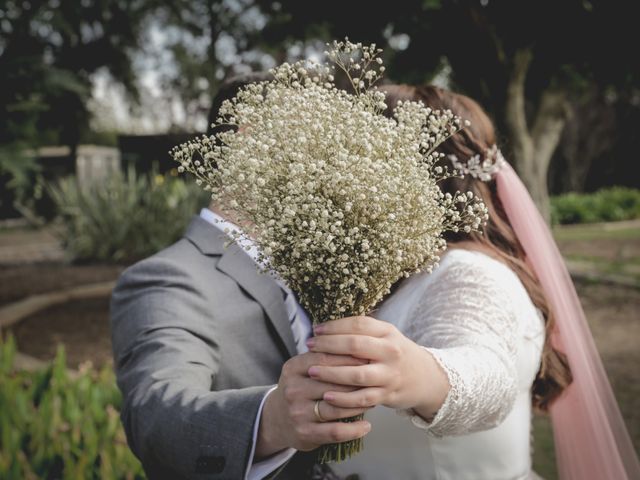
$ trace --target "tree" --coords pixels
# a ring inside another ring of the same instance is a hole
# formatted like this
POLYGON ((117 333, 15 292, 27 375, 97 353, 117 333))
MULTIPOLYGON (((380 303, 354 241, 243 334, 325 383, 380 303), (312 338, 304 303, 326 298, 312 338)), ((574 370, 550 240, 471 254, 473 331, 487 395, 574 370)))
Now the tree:
MULTIPOLYGON (((33 186, 34 150, 43 144, 62 144, 70 146, 72 156, 78 143, 96 138, 97 132, 92 131, 92 111, 105 106, 91 101, 96 78, 107 79, 113 84, 123 88, 130 111, 147 118, 155 113, 168 117, 171 130, 205 130, 204 122, 191 119, 205 119, 211 99, 220 81, 233 70, 235 60, 252 49, 251 42, 256 40, 262 18, 251 0, 107 0, 75 1, 49 0, 0 0, 0 157, 0 182, 18 193, 18 199, 28 197, 33 186), (161 99, 141 86, 140 76, 150 71, 148 63, 154 60, 153 73, 162 92, 161 99), (218 45, 229 38, 239 50, 229 59, 224 60, 218 45), (172 114, 174 105, 183 106, 186 117, 172 114), (146 62, 147 69, 138 63, 146 62)), ((13 195, 5 195, 0 202, 10 202, 13 195)))
POLYGON ((560 166, 565 174, 555 180, 560 183, 559 192, 584 192, 587 177, 592 168, 593 163, 604 154, 611 151, 615 144, 619 142, 621 134, 616 105, 621 102, 608 95, 600 89, 593 88, 591 92, 578 99, 571 102, 570 113, 552 164, 550 169, 557 170, 560 166))
POLYGON ((187 0, 172 0, 168 2, 157 0, 143 0, 132 2, 125 0, 64 1, 60 0, 4 0, 0 7, 0 123, 0 174, 9 173, 14 181, 21 179, 23 185, 28 178, 24 173, 31 165, 24 156, 25 151, 46 143, 58 143, 68 145, 74 150, 78 143, 89 131, 89 112, 87 104, 92 92, 92 75, 99 71, 107 72, 114 81, 122 84, 134 102, 138 92, 132 57, 142 43, 148 16, 160 7, 187 8, 187 0))
POLYGON ((7 0, 0 12, 1 24, 0 51, 0 107, 5 118, 18 127, 23 126, 21 130, 3 128, 0 132, 0 143, 5 144, 22 137, 32 137, 23 125, 36 123, 39 131, 48 130, 64 144, 75 145, 89 121, 85 103, 91 92, 91 75, 105 66, 116 81, 121 82, 133 97, 137 93, 129 48, 137 46, 141 26, 150 5, 139 2, 109 1, 80 2, 42 1, 17 1, 7 0))
POLYGON ((570 103, 594 86, 626 90, 639 88, 640 64, 636 56, 627 56, 622 60, 615 54, 640 43, 639 30, 634 24, 634 15, 617 2, 608 0, 521 1, 503 0, 396 0, 390 8, 379 8, 371 4, 336 2, 301 2, 285 0, 276 3, 257 0, 271 20, 263 39, 282 43, 295 38, 334 38, 346 35, 359 41, 373 41, 393 47, 393 39, 404 38, 404 48, 388 48, 389 78, 414 84, 428 80, 444 64, 451 66, 453 87, 476 99, 487 108, 506 137, 507 152, 543 214, 549 216, 547 180, 549 165, 571 111, 570 103))
POLYGON ((266 20, 253 0, 190 0, 186 8, 162 8, 153 16, 152 28, 159 32, 162 39, 156 47, 158 59, 156 69, 164 103, 177 106, 183 110, 172 120, 170 130, 181 132, 203 131, 215 119, 209 118, 211 102, 222 82, 229 77, 252 70, 263 70, 274 65, 275 61, 270 54, 270 46, 261 41, 261 28, 266 20))
POLYGON ((486 6, 473 2, 443 2, 442 15, 451 22, 457 19, 467 33, 465 42, 472 46, 481 41, 486 47, 479 55, 474 51, 477 80, 470 71, 458 76, 469 63, 469 51, 465 48, 454 48, 447 52, 447 57, 452 65, 456 82, 465 90, 491 107, 499 123, 507 133, 514 163, 543 214, 548 218, 548 172, 551 159, 560 141, 563 130, 571 114, 570 102, 588 95, 592 88, 610 86, 618 88, 634 88, 638 86, 639 62, 615 62, 610 53, 639 38, 631 24, 629 13, 614 2, 600 1, 583 2, 567 0, 563 2, 486 2, 486 6), (490 70, 482 68, 481 62, 489 62, 490 70))

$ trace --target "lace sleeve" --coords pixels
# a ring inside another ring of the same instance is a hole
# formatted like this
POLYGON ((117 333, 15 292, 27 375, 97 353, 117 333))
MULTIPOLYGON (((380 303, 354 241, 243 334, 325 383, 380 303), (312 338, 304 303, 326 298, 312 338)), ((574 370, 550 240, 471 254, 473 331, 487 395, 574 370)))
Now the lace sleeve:
POLYGON ((447 374, 451 388, 445 401, 431 422, 427 422, 418 416, 412 415, 412 423, 436 436, 464 434, 491 428, 499 424, 511 410, 517 394, 516 347, 518 325, 508 286, 518 279, 513 273, 504 266, 491 259, 467 252, 465 257, 445 262, 430 283, 410 316, 406 331, 407 336, 427 349, 435 358, 447 374))

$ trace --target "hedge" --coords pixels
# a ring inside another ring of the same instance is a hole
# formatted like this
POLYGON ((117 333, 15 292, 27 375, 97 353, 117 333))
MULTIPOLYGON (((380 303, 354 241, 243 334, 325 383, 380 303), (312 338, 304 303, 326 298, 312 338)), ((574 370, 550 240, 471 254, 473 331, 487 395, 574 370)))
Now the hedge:
POLYGON ((623 187, 612 187, 588 194, 569 193, 551 198, 551 215, 553 224, 564 224, 587 223, 619 221, 640 218, 640 190, 623 187))

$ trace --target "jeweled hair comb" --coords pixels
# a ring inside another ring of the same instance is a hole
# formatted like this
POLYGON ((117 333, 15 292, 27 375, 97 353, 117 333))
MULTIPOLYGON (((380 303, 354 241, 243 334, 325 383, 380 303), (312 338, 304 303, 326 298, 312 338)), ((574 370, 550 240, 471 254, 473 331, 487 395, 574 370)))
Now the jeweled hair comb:
POLYGON ((469 175, 483 181, 490 181, 495 174, 499 171, 506 162, 499 148, 495 145, 486 150, 484 157, 478 154, 469 158, 466 164, 459 161, 458 156, 451 154, 446 156, 451 162, 454 168, 463 175, 469 175))

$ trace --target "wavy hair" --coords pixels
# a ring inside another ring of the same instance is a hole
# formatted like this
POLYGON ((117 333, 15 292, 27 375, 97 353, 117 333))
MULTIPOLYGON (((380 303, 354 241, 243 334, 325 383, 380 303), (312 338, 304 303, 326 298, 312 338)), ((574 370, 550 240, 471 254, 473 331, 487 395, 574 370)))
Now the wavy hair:
MULTIPOLYGON (((545 317, 545 341, 542 354, 541 365, 532 386, 532 404, 537 411, 548 412, 549 406, 572 381, 572 375, 565 355, 552 347, 550 334, 554 327, 555 320, 541 287, 535 274, 525 261, 525 253, 508 220, 496 191, 496 184, 494 180, 486 182, 476 179, 469 174, 462 178, 450 178, 440 184, 444 192, 471 191, 483 199, 489 211, 489 218, 481 233, 475 232, 468 234, 451 233, 446 235, 447 242, 472 241, 513 270, 517 275, 528 293, 533 303, 545 317)), ((471 122, 470 126, 457 133, 441 145, 439 149, 442 153, 455 155, 463 165, 467 160, 476 155, 484 156, 488 150, 496 144, 496 133, 492 122, 480 105, 471 98, 435 86, 385 85, 379 88, 387 94, 387 116, 391 113, 399 101, 420 101, 430 108, 442 110, 448 109, 462 118, 471 122)))

